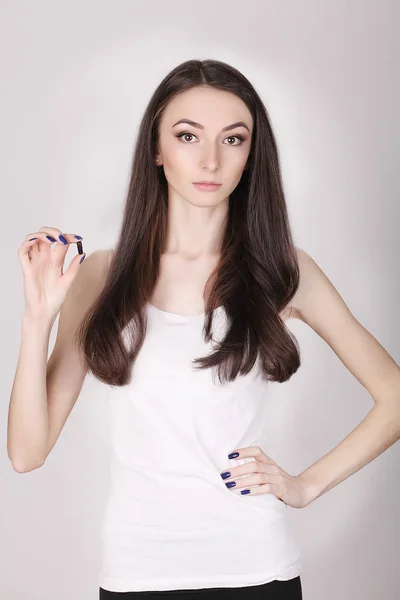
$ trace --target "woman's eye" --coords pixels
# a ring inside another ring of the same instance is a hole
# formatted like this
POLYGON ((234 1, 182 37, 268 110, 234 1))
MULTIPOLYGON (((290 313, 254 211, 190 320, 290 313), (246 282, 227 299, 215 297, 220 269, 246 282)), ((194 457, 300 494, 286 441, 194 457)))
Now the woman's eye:
POLYGON ((196 137, 193 134, 184 132, 176 136, 177 137, 180 139, 184 138, 183 137, 183 136, 188 137, 186 136, 192 137, 196 137))
POLYGON ((229 145, 233 145, 237 146, 242 144, 244 140, 244 138, 243 137, 238 135, 239 136, 230 136, 227 138, 225 139, 235 139, 235 137, 238 141, 239 139, 239 143, 235 144, 227 144, 229 145))
MULTIPOLYGON (((234 144, 230 143, 228 145, 234 146, 238 146, 242 144, 244 140, 243 136, 237 135, 235 136, 230 136, 225 139, 230 140, 235 139, 239 140, 239 143, 234 144)), ((175 136, 183 141, 183 138, 189 137, 194 138, 192 137, 197 137, 192 134, 188 132, 182 132, 182 133, 175 136)))

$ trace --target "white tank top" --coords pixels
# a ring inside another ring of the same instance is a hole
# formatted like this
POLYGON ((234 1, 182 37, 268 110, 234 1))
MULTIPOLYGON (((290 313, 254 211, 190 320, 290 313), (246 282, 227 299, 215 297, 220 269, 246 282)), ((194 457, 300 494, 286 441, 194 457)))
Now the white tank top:
MULTIPOLYGON (((214 369, 196 370, 190 361, 213 351, 213 342, 204 342, 202 335, 204 315, 186 316, 163 311, 147 304, 148 323, 145 340, 133 367, 131 382, 123 387, 110 388, 111 443, 110 464, 111 486, 101 527, 102 563, 99 578, 99 587, 116 592, 209 588, 214 587, 241 587, 294 578, 302 572, 298 546, 292 534, 287 517, 288 507, 273 494, 241 495, 240 490, 228 489, 219 473, 254 459, 228 459, 228 454, 238 448, 257 444, 266 452, 266 417, 268 382, 258 375, 258 360, 248 376, 239 375, 235 381, 221 384, 214 369)), ((228 321, 223 306, 215 309, 212 328, 214 340, 221 340, 228 321)))

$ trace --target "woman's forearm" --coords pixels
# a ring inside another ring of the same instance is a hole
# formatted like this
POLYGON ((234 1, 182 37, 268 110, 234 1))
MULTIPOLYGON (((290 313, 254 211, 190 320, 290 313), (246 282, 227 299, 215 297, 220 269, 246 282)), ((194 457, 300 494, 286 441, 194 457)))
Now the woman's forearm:
POLYGON ((376 403, 371 410, 356 428, 333 449, 299 475, 305 482, 309 493, 309 500, 308 504, 328 491, 362 468, 400 439, 400 399, 389 403, 376 403))
POLYGON ((30 470, 39 465, 41 456, 48 437, 48 419, 46 381, 46 373, 50 333, 55 319, 50 317, 41 319, 31 317, 24 313, 22 322, 20 351, 9 404, 7 445, 8 455, 16 471, 30 470))

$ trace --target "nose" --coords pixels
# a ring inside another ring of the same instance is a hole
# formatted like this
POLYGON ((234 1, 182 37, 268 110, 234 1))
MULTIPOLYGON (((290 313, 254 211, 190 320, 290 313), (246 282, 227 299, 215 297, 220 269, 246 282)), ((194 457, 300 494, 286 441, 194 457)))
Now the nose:
POLYGON ((217 148, 213 144, 209 144, 204 150, 201 157, 201 165, 209 171, 214 171, 219 168, 220 160, 217 148))

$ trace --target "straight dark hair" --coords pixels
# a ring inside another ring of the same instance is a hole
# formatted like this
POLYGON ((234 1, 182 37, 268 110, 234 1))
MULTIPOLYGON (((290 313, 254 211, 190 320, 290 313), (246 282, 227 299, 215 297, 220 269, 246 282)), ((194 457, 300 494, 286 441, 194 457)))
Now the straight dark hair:
POLYGON ((158 145, 160 120, 169 101, 181 92, 200 85, 231 92, 240 98, 250 110, 254 122, 252 142, 247 165, 237 186, 230 195, 219 263, 210 276, 205 287, 204 296, 206 310, 203 332, 205 342, 212 339, 213 309, 224 306, 228 320, 227 332, 212 354, 192 360, 195 369, 217 368, 220 383, 233 380, 239 375, 250 373, 259 355, 262 378, 283 383, 300 367, 299 347, 296 339, 281 319, 280 314, 294 296, 299 284, 299 271, 296 249, 293 244, 283 189, 277 146, 266 108, 250 82, 234 67, 217 60, 188 60, 175 68, 164 78, 153 94, 142 118, 134 151, 129 185, 121 227, 102 291, 85 315, 76 335, 88 368, 96 378, 112 386, 124 386, 131 380, 132 367, 145 339, 147 321, 146 308, 159 274, 161 254, 165 251, 168 202, 168 188, 163 169, 154 163, 158 145), (131 344, 126 345, 122 334, 125 327, 131 344))

